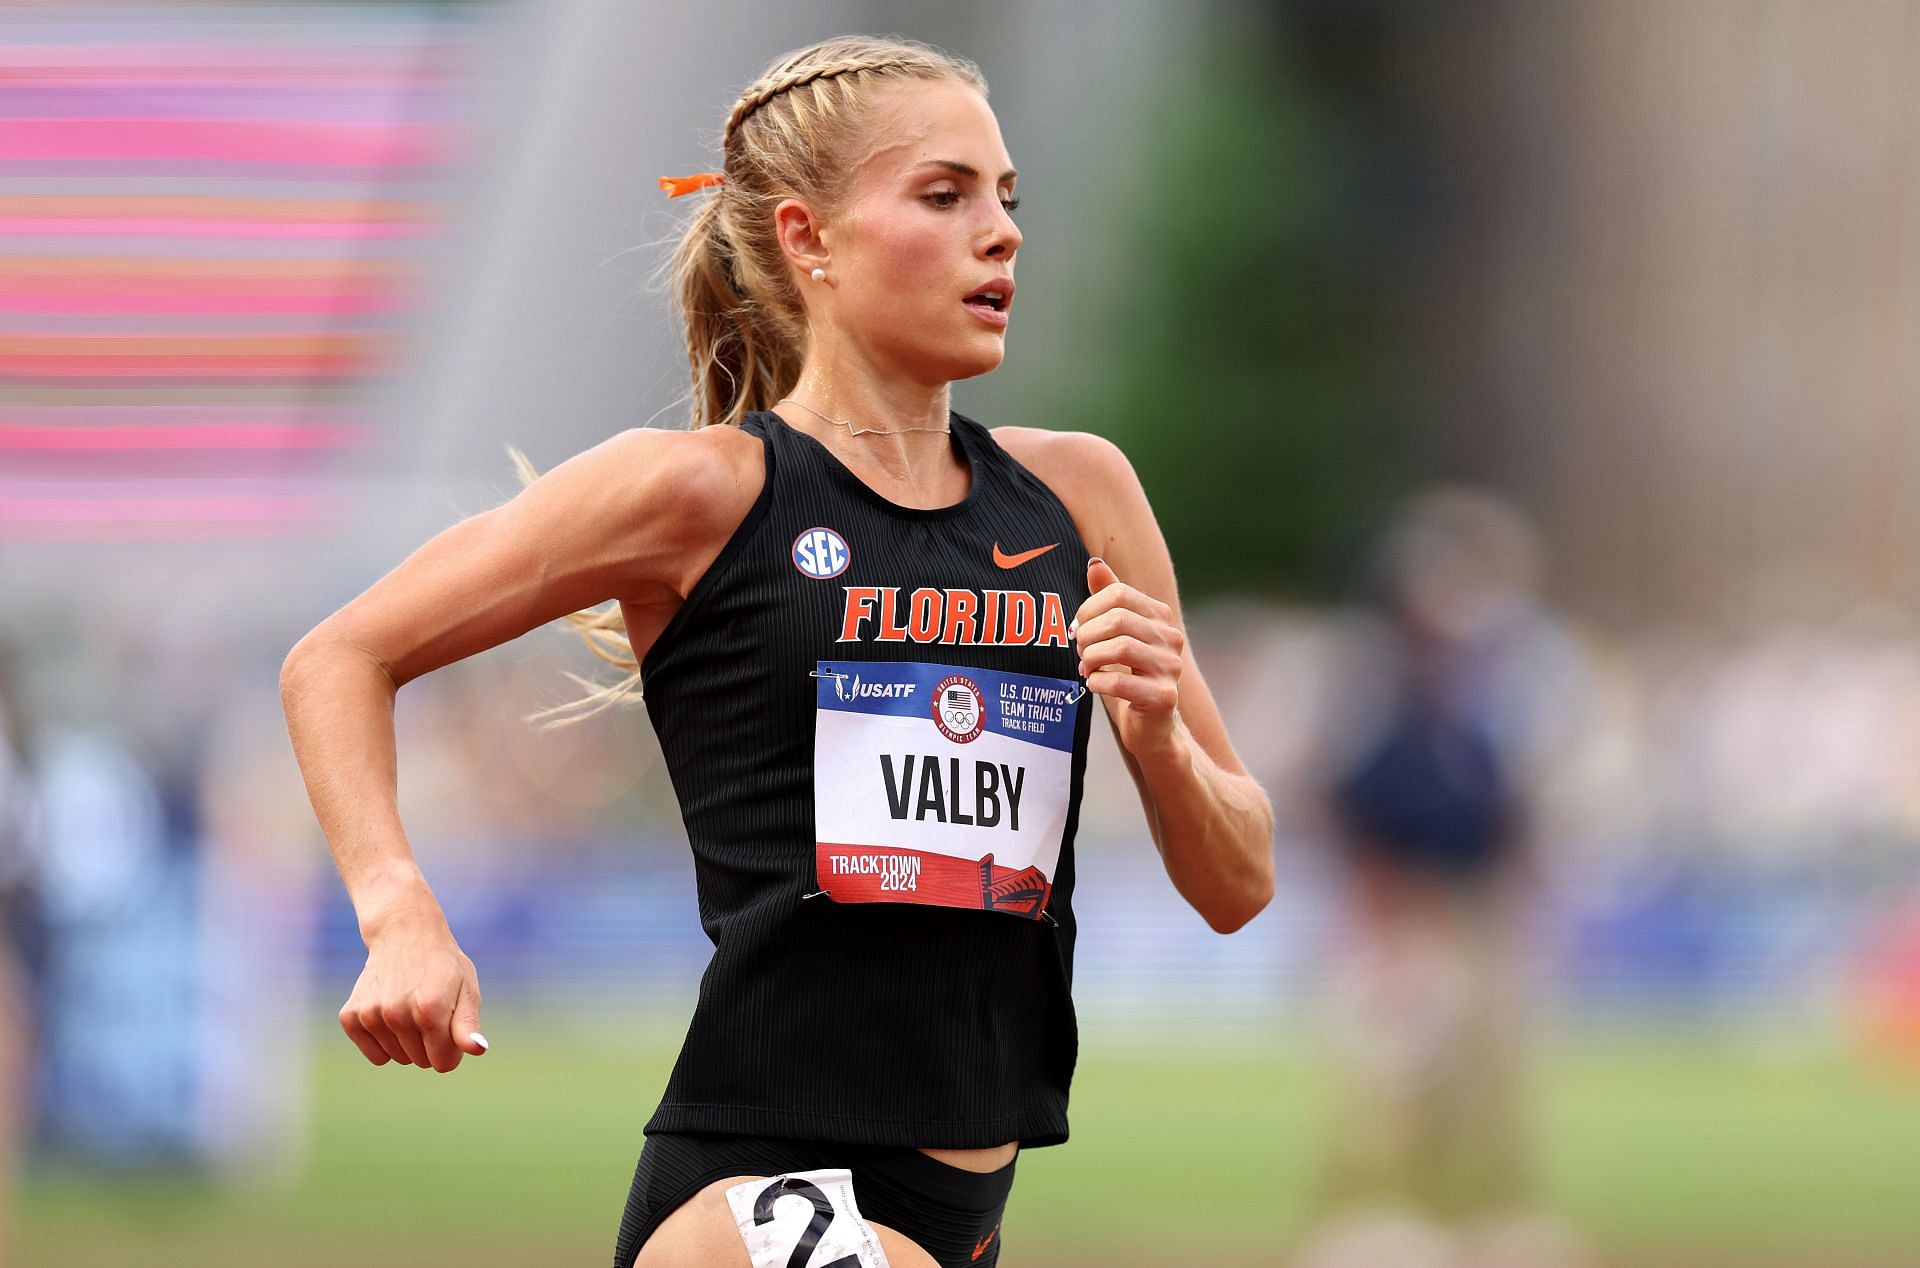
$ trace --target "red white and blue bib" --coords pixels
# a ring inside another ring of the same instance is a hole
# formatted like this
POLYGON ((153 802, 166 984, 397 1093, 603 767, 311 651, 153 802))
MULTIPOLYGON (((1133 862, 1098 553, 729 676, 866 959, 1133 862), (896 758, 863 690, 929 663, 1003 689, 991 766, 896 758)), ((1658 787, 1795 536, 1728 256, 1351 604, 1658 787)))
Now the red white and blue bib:
POLYGON ((1074 680, 926 662, 819 661, 818 678, 814 768, 817 884, 835 901, 912 903, 1000 911, 1037 920, 1046 909, 1068 815, 1076 716, 1082 692, 1074 680))

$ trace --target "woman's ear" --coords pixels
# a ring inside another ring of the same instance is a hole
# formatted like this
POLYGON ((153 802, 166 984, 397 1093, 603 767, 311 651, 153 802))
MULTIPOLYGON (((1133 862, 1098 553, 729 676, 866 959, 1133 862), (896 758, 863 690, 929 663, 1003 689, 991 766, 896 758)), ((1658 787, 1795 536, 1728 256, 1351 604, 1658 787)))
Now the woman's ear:
POLYGON ((810 275, 815 268, 826 268, 829 263, 823 226, 806 203, 796 198, 786 198, 776 205, 774 216, 777 237, 786 261, 803 276, 810 275))

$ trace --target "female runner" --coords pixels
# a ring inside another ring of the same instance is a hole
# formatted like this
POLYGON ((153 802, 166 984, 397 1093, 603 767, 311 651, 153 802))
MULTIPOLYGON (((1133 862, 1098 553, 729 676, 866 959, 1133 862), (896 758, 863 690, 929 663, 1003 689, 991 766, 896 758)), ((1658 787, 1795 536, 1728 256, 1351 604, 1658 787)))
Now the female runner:
POLYGON ((715 946, 685 1043, 641 1153, 615 1247, 614 1268, 950 1268, 995 1264, 1017 1149, 1062 1142, 1077 1041, 1071 999, 1073 849, 1093 701, 1102 699, 1175 888, 1222 934, 1243 926, 1272 897, 1271 806, 1237 758, 1182 632, 1171 561, 1137 477, 1117 447, 1091 434, 982 426, 949 408, 949 385, 1000 365, 1013 295, 1015 176, 976 65, 913 41, 844 36, 780 57, 733 105, 722 139, 723 171, 662 185, 701 197, 673 263, 695 387, 692 430, 628 429, 537 478, 510 502, 452 526, 299 641, 281 673, 289 731, 316 811, 354 903, 369 956, 339 1021, 367 1058, 447 1071, 483 1052, 477 979, 412 856, 396 811, 393 697, 401 683, 565 617, 632 674, 594 699, 607 703, 640 683, 689 829, 702 923, 715 946))

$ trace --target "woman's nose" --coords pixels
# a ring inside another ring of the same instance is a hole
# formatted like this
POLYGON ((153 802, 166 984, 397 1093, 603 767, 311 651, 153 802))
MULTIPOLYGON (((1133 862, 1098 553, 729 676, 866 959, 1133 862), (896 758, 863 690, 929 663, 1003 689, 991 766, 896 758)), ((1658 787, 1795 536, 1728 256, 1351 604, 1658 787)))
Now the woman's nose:
POLYGON ((1016 251, 1023 240, 1019 227, 1005 210, 1001 209, 998 213, 999 221, 992 236, 988 240, 986 254, 989 258, 1002 259, 1010 256, 1016 251))

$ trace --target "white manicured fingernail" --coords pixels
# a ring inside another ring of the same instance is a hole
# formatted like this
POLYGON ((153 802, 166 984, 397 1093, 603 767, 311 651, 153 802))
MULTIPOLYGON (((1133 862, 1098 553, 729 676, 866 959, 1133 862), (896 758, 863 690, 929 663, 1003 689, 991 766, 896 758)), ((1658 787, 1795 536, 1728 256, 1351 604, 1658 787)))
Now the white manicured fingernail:
POLYGON ((470 1032, 470 1039, 481 1047, 484 1051, 488 1050, 489 1046, 485 1036, 479 1031, 470 1032))

